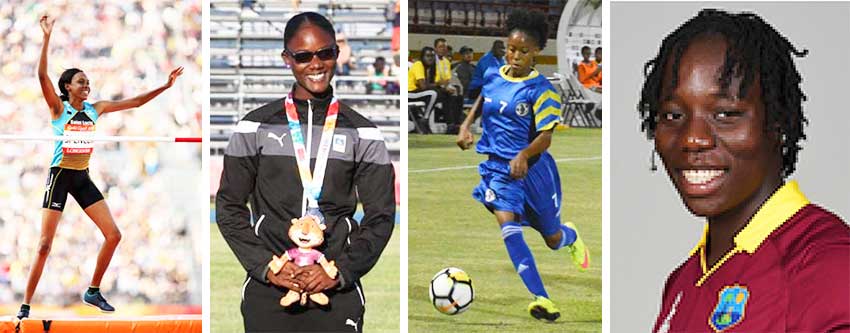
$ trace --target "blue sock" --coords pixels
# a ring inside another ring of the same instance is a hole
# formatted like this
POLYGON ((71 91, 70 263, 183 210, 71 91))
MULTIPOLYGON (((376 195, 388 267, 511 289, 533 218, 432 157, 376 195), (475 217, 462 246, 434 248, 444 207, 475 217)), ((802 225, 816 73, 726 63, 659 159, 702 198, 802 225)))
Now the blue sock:
POLYGON ((536 296, 543 296, 549 298, 544 288, 542 280, 537 270, 533 256, 523 237, 520 224, 515 222, 508 222, 501 225, 502 236, 509 255, 518 274, 529 291, 536 296))
POLYGON ((576 231, 570 228, 566 225, 560 225, 562 239, 557 249, 563 248, 561 247, 572 245, 576 241, 577 237, 576 231))

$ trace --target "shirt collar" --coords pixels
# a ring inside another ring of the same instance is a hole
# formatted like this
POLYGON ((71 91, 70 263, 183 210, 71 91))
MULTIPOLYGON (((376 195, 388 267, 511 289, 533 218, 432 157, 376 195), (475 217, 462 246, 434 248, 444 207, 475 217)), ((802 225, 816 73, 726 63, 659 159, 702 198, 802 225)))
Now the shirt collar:
MULTIPOLYGON (((781 187, 763 204, 745 227, 735 236, 734 240, 736 247, 751 254, 755 252, 758 248, 771 233, 796 214, 800 209, 809 204, 809 200, 805 196, 800 190, 797 181, 789 181, 781 187)), ((691 256, 701 249, 705 247, 708 231, 708 223, 706 223, 702 237, 698 244, 691 252, 691 256)))

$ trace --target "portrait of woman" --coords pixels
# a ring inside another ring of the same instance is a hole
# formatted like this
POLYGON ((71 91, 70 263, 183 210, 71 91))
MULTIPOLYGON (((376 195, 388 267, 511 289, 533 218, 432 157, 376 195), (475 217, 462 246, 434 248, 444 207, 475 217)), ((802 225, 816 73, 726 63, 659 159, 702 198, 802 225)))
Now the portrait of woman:
MULTIPOLYGON (((817 80, 798 69, 797 63, 808 60, 808 55, 830 51, 798 44, 756 12, 698 8, 697 13, 665 36, 660 46, 642 68, 644 75, 637 105, 642 131, 654 146, 651 165, 668 176, 674 192, 688 212, 704 223, 702 235, 688 255, 679 253, 679 263, 667 277, 662 289, 662 303, 657 306, 653 332, 710 331, 825 332, 850 326, 850 227, 826 205, 818 204, 819 197, 807 197, 808 182, 794 176, 803 159, 803 143, 812 132, 807 126, 809 112, 821 111, 810 107, 802 81, 817 80), (662 167, 655 167, 656 151, 662 167)), ((645 232, 642 247, 661 248, 673 233, 645 232)), ((613 235, 624 223, 613 214, 613 235)), ((620 244, 613 238, 614 258, 620 244)), ((617 296, 616 280, 613 292, 617 296)))

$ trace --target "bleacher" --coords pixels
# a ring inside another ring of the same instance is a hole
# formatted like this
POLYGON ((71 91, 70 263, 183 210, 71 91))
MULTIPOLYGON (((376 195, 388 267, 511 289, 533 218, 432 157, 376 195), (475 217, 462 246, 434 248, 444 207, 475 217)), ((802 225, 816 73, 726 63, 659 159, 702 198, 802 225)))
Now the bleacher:
MULTIPOLYGON (((314 11, 329 17, 338 31, 342 31, 346 36, 356 63, 349 76, 336 76, 332 83, 338 98, 371 120, 381 128, 388 148, 394 160, 398 160, 400 147, 399 118, 400 101, 399 96, 379 93, 367 93, 368 78, 366 68, 372 65, 376 57, 383 56, 390 65, 394 56, 390 48, 392 29, 387 13, 389 3, 385 0, 353 0, 341 5, 331 1, 303 0, 296 12, 291 0, 246 1, 230 0, 211 0, 210 5, 210 55, 211 155, 222 155, 236 121, 250 111, 273 100, 281 98, 290 90, 296 81, 280 56, 283 46, 283 32, 288 19, 299 12, 314 11)), ((387 80, 398 80, 393 76, 387 80)))
POLYGON ((550 38, 555 38, 559 18, 565 1, 531 0, 517 0, 513 1, 495 0, 410 0, 408 13, 409 33, 423 33, 486 36, 504 36, 504 24, 509 13, 516 9, 531 10, 537 10, 548 14, 547 20, 550 26, 550 38))

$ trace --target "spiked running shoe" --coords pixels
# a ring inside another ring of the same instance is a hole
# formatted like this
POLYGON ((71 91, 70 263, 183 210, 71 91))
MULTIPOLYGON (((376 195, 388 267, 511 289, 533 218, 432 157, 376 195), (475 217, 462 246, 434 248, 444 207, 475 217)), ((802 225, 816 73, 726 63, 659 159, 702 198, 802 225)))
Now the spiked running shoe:
POLYGON ((116 310, 104 299, 99 290, 93 294, 87 293, 89 292, 84 292, 83 296, 83 300, 85 304, 98 308, 101 312, 108 313, 114 312, 116 310))
POLYGON ((16 316, 19 320, 30 317, 29 316, 30 310, 30 307, 27 305, 22 305, 19 311, 16 316))
POLYGON ((560 313, 553 302, 547 298, 542 296, 535 296, 535 300, 530 303, 528 307, 528 311, 531 316, 539 320, 545 320, 549 322, 553 322, 560 317, 560 313))
POLYGON ((566 247, 569 253, 574 264, 582 271, 588 270, 590 263, 590 257, 589 252, 586 247, 580 236, 576 227, 572 222, 564 223, 576 232, 576 240, 570 245, 566 247))

